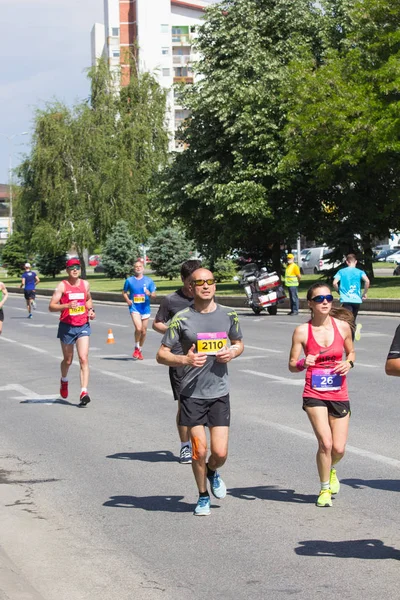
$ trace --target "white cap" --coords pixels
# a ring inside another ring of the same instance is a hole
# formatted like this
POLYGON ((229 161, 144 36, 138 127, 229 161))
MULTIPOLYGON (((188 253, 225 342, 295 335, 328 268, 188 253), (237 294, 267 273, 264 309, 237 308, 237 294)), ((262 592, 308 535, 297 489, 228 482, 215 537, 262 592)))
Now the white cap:
POLYGON ((27 268, 27 267, 30 268, 31 267, 30 263, 25 263, 24 267, 27 268))

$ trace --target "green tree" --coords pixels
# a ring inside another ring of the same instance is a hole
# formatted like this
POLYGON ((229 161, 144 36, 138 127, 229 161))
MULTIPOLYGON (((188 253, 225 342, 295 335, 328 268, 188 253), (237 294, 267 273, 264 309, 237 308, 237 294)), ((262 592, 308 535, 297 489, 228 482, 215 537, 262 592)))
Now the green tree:
POLYGON ((44 253, 38 255, 36 259, 36 266, 40 273, 46 276, 50 276, 54 279, 56 275, 65 270, 66 260, 66 254, 64 253, 60 254, 44 253))
POLYGON ((149 255, 151 258, 151 267, 158 276, 166 277, 171 280, 179 275, 182 263, 193 255, 194 245, 192 241, 187 239, 186 235, 178 229, 172 227, 168 227, 161 230, 149 240, 149 255))
POLYGON ((180 220, 196 243, 201 253, 213 260, 227 253, 232 248, 241 248, 273 259, 277 269, 280 264, 280 242, 286 237, 297 233, 297 222, 281 210, 284 194, 295 195, 295 190, 281 187, 279 164, 284 149, 281 132, 286 121, 286 100, 282 92, 286 81, 289 62, 303 54, 305 47, 317 58, 320 51, 320 14, 308 0, 224 0, 208 10, 204 25, 200 29, 197 45, 201 58, 196 69, 201 76, 197 82, 182 92, 181 103, 190 110, 191 115, 180 134, 188 148, 177 156, 164 174, 160 195, 165 212, 180 220))
POLYGON ((30 239, 36 229, 46 223, 65 241, 68 247, 74 247, 82 262, 84 249, 104 242, 116 221, 123 219, 132 225, 140 238, 144 239, 158 227, 158 215, 149 208, 149 199, 155 178, 167 157, 168 134, 165 123, 166 93, 150 73, 133 73, 129 84, 116 93, 114 80, 104 60, 100 62, 88 72, 92 90, 90 102, 79 103, 70 108, 58 101, 50 103, 42 110, 36 111, 31 153, 19 170, 22 186, 16 217, 17 227, 30 239))
POLYGON ((229 259, 220 258, 215 261, 212 271, 217 282, 227 281, 231 281, 236 274, 237 276, 238 269, 237 265, 233 260, 229 259))
POLYGON ((102 250, 102 263, 108 276, 114 278, 127 277, 132 270, 133 263, 140 257, 140 251, 139 246, 134 237, 130 232, 128 223, 120 219, 116 224, 112 230, 105 243, 102 250))
POLYGON ((354 2, 328 0, 323 3, 325 10, 327 48, 318 65, 311 55, 292 63, 288 79, 287 96, 289 100, 288 122, 285 132, 287 153, 281 163, 291 181, 295 172, 303 177, 303 187, 299 186, 296 208, 299 219, 303 224, 302 233, 310 232, 317 222, 318 229, 325 242, 336 247, 338 257, 351 250, 363 250, 366 268, 372 276, 372 246, 375 239, 385 237, 390 228, 397 229, 400 224, 400 52, 400 2, 385 0, 358 0, 354 2))
POLYGON ((23 266, 27 259, 25 239, 23 235, 17 232, 14 232, 7 240, 2 251, 2 261, 7 267, 8 274, 13 275, 20 275, 23 270, 23 266))

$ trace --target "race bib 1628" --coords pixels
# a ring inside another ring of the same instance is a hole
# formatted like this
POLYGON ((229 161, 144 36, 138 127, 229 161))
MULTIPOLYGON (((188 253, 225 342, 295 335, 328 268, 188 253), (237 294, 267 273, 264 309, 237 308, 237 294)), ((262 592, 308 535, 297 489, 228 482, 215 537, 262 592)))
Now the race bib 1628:
POLYGON ((314 390, 322 392, 329 391, 337 391, 341 389, 343 380, 343 376, 332 372, 332 369, 313 369, 311 377, 311 386, 314 390))

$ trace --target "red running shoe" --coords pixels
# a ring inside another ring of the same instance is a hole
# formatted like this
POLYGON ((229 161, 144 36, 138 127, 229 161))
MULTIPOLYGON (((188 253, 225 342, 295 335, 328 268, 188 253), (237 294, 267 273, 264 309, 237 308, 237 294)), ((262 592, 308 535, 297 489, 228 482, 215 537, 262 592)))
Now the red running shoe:
POLYGON ((132 356, 134 360, 143 359, 143 356, 141 359, 141 350, 140 352, 139 348, 135 348, 134 352, 133 352, 132 356))
POLYGON ((139 360, 143 360, 144 358, 141 352, 141 350, 139 350, 138 360, 139 358, 139 360))
POLYGON ((66 399, 68 396, 68 381, 62 381, 61 379, 60 384, 60 394, 63 399, 66 399))

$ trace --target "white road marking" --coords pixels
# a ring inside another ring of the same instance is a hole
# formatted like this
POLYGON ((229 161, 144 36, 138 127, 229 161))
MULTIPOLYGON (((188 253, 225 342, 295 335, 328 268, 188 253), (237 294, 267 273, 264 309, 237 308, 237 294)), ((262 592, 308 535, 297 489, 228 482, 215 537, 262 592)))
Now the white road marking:
MULTIPOLYGON (((388 465, 400 468, 400 460, 395 459, 353 446, 349 445, 346 445, 346 451, 365 458, 388 465)), ((277 423, 258 418, 256 418, 257 421, 275 429, 310 440, 314 442, 316 441, 314 434, 303 431, 277 423)))
POLYGON ((131 326, 129 325, 123 324, 109 323, 108 324, 107 322, 103 324, 109 326, 114 327, 118 327, 127 328, 131 326))
POLYGON ((58 324, 52 324, 50 325, 42 323, 32 323, 30 320, 29 322, 25 322, 21 324, 28 327, 39 328, 43 328, 56 329, 58 328, 58 324))
POLYGON ((25 344, 20 343, 21 346, 30 350, 40 353, 48 353, 48 351, 43 349, 32 346, 31 345, 25 344))
POLYGON ((304 386, 304 380, 292 379, 290 379, 274 375, 272 375, 251 370, 243 370, 242 368, 241 372, 270 379, 271 379, 284 384, 286 385, 299 386, 304 386))
POLYGON ((266 352, 277 353, 282 353, 285 351, 279 350, 266 348, 262 347, 258 347, 245 344, 245 349, 251 349, 258 350, 266 352))
POLYGON ((246 356, 248 355, 238 357, 236 360, 239 361, 248 360, 265 359, 267 358, 265 354, 263 355, 258 355, 246 356))
POLYGON ((48 405, 51 405, 61 398, 53 394, 49 395, 37 394, 37 393, 25 387, 18 384, 10 384, 5 386, 0 387, 0 391, 15 391, 21 394, 23 396, 12 398, 18 400, 28 400, 33 403, 40 403, 48 405))
POLYGON ((357 366, 368 368, 378 368, 380 365, 365 364, 365 363, 356 362, 357 366))

